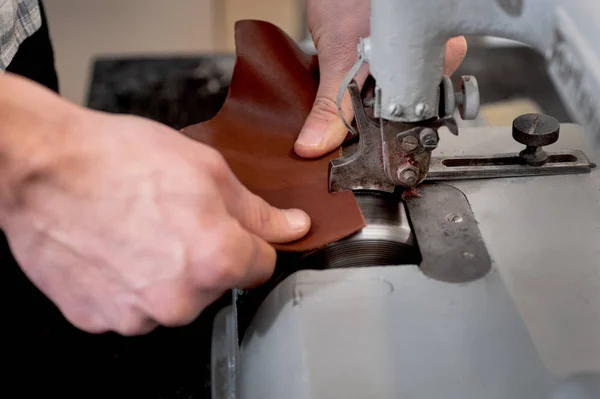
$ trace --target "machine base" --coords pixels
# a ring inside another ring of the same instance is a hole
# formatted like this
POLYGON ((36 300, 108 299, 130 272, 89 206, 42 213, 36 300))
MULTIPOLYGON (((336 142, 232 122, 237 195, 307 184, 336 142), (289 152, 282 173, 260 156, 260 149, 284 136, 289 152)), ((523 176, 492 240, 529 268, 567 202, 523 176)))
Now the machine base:
MULTIPOLYGON (((492 270, 479 279, 458 283, 440 281, 426 276, 417 264, 375 267, 357 267, 320 270, 299 270, 277 281, 250 318, 238 349, 231 324, 240 321, 232 308, 225 309, 216 320, 214 336, 214 360, 223 372, 214 374, 214 399, 281 399, 377 398, 472 399, 535 399, 564 398, 564 392, 573 392, 572 381, 560 388, 560 378, 580 371, 600 372, 600 277, 597 272, 600 255, 600 173, 594 168, 587 174, 542 176, 456 181, 448 183, 465 194, 492 262, 492 270)), ((471 156, 515 152, 517 145, 504 128, 461 129, 461 137, 440 143, 441 156, 471 156)), ((561 140, 552 146, 558 151, 582 150, 589 155, 581 128, 574 125, 563 125, 561 140)), ((592 388, 575 390, 582 399, 594 386, 594 379, 586 379, 592 388)), ((417 236, 417 246, 424 239, 417 236)))

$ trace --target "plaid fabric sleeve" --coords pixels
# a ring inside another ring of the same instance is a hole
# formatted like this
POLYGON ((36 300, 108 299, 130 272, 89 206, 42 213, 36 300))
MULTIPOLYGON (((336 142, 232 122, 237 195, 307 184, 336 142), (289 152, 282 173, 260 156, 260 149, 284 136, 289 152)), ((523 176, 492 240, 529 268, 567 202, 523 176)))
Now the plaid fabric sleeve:
POLYGON ((0 74, 4 71, 15 55, 21 43, 39 29, 41 25, 41 17, 39 4, 38 0, 0 0, 0 74))

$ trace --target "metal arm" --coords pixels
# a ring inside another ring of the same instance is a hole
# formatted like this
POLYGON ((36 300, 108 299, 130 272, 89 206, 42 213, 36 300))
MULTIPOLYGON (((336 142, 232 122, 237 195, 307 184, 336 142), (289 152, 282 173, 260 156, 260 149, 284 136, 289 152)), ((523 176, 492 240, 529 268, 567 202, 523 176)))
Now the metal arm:
POLYGON ((445 43, 449 38, 459 35, 490 35, 519 41, 529 45, 540 52, 548 60, 549 72, 567 108, 575 120, 586 127, 591 134, 592 144, 598 156, 600 152, 600 43, 597 39, 600 34, 597 21, 600 16, 600 2, 584 0, 372 0, 371 37, 365 39, 365 61, 369 63, 371 73, 377 82, 379 96, 376 100, 380 113, 376 116, 386 120, 402 122, 417 122, 436 116, 438 97, 438 85, 442 78, 445 43))
POLYGON ((386 120, 402 122, 417 122, 437 116, 438 89, 443 73, 445 46, 448 39, 461 35, 489 35, 521 41, 537 49, 547 57, 551 56, 554 35, 556 0, 372 0, 371 35, 366 41, 365 61, 369 63, 371 74, 376 80, 380 95, 376 100, 380 105, 380 117, 386 120))

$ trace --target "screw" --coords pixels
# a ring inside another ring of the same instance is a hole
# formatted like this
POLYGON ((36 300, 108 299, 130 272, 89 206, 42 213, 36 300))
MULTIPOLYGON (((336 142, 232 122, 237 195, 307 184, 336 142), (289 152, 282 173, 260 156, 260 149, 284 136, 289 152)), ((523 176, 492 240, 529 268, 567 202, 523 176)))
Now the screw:
POLYGON ((434 149, 437 147, 438 141, 437 133, 433 129, 429 128, 426 128, 421 131, 420 136, 421 142, 424 148, 427 149, 434 149))
POLYGON ((463 219, 460 215, 454 214, 448 214, 446 220, 447 218, 447 221, 455 223, 460 223, 464 220, 463 219))
POLYGON ((418 174, 419 170, 414 166, 409 164, 410 165, 401 166, 398 168, 397 175, 398 180, 401 185, 409 187, 412 187, 416 185, 418 181, 418 174))
POLYGON ((419 117, 421 117, 426 113, 427 109, 427 105, 423 103, 418 103, 415 107, 415 115, 419 117))
POLYGON ((389 113, 393 115, 398 116, 402 115, 403 111, 402 107, 401 106, 397 104, 391 103, 388 108, 389 113))
POLYGON ((418 147, 419 143, 418 138, 412 135, 409 135, 402 138, 401 145, 402 149, 406 151, 412 151, 416 149, 418 147))

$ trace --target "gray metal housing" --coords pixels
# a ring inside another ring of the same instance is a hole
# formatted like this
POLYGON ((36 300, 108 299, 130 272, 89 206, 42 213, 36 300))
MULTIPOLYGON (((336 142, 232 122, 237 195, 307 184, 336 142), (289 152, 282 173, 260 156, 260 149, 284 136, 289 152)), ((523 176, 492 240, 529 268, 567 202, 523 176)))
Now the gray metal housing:
POLYGON ((369 63, 370 70, 381 90, 379 100, 382 119, 409 122, 424 120, 436 116, 438 100, 438 86, 441 81, 443 72, 445 43, 449 38, 460 35, 490 35, 519 41, 536 48, 549 62, 549 73, 575 121, 586 127, 596 154, 600 154, 600 39, 600 26, 597 22, 600 17, 600 2, 589 0, 372 0, 371 35, 366 41, 365 61, 369 63))
POLYGON ((413 122, 437 116, 438 87, 442 78, 444 62, 445 46, 448 39, 461 35, 491 35, 520 41, 529 44, 546 56, 550 55, 553 43, 556 5, 559 0, 534 0, 512 1, 514 12, 509 11, 505 1, 491 0, 372 0, 371 29, 366 60, 369 64, 371 72, 381 90, 381 117, 388 120, 413 122), (392 111, 399 108, 403 109, 401 114, 392 111))
MULTIPOLYGON (((600 372, 600 192, 600 172, 596 169, 591 174, 497 179, 451 183, 466 194, 493 261, 493 271, 481 280, 465 284, 444 283, 425 277, 415 265, 297 272, 274 289, 265 300, 246 332, 239 352, 215 349, 217 363, 226 371, 237 370, 237 381, 231 380, 232 373, 215 373, 215 399, 328 399, 332 398, 501 399, 589 398, 584 390, 558 390, 561 378, 580 371, 600 372)), ((459 138, 442 137, 441 154, 490 154, 516 151, 521 146, 510 138, 510 128, 463 128, 459 138)), ((582 149, 589 153, 580 128, 574 125, 564 125, 559 143, 550 146, 549 150, 582 149)), ((234 323, 236 319, 226 311, 217 319, 216 327, 234 323)), ((221 341, 233 343, 231 334, 214 330, 221 341)))

